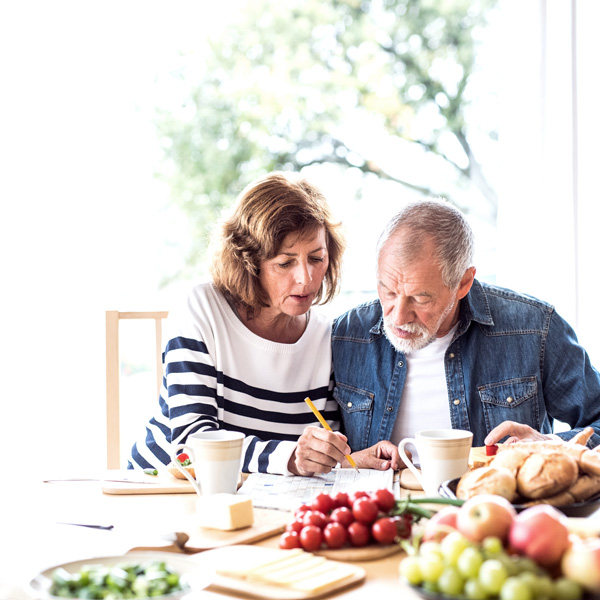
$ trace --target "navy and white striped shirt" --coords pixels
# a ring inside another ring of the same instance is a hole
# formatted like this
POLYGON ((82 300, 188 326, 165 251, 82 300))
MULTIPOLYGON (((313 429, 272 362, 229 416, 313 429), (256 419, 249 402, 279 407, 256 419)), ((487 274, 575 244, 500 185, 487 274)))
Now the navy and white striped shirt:
POLYGON ((308 425, 320 425, 303 399, 308 395, 335 431, 340 428, 337 403, 330 397, 331 379, 331 322, 314 309, 303 336, 295 344, 283 344, 270 341, 255 335, 241 322, 220 292, 209 282, 193 289, 184 307, 170 313, 166 326, 167 341, 163 355, 163 384, 156 413, 147 424, 145 434, 133 446, 129 466, 136 468, 161 468, 171 461, 171 445, 184 443, 188 435, 201 430, 220 429, 239 431, 245 434, 242 464, 242 471, 288 474, 287 464, 299 437, 308 425))

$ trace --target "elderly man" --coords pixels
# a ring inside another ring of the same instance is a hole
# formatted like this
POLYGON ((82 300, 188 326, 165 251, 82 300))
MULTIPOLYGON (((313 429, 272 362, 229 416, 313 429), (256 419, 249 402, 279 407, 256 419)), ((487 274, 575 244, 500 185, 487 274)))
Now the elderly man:
MULTIPOLYGON (((473 261, 473 234, 462 214, 445 201, 423 201, 409 205, 391 220, 377 244, 377 286, 379 299, 361 305, 335 319, 332 340, 335 382, 334 395, 341 409, 345 434, 353 451, 366 448, 384 439, 396 443, 422 429, 455 428, 473 431, 475 446, 505 441, 553 438, 553 419, 568 423, 572 429, 558 435, 566 440, 588 424, 596 430, 588 445, 600 444, 600 373, 594 368, 572 329, 548 303, 475 280, 473 261)), ((393 452, 393 466, 399 465, 393 452)), ((392 458, 390 449, 383 458, 392 458)))

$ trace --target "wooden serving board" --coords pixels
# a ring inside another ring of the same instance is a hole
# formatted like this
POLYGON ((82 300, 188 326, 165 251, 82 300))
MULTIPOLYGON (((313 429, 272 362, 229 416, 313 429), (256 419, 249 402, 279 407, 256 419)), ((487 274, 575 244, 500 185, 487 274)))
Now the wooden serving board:
POLYGON ((234 531, 224 531, 200 527, 188 526, 185 532, 190 536, 185 545, 185 551, 190 553, 239 544, 250 544, 262 539, 275 535, 284 531, 287 524, 292 518, 289 512, 266 509, 254 508, 254 522, 252 526, 234 531))
MULTIPOLYGON (((355 566, 351 577, 318 592, 305 592, 285 587, 281 585, 271 585, 261 582, 234 578, 218 574, 214 575, 208 588, 237 593, 247 596, 270 600, 303 600, 323 597, 363 582, 367 576, 363 568, 355 566)), ((242 564, 250 559, 255 559, 258 552, 265 552, 271 550, 261 547, 240 545, 210 550, 199 554, 191 558, 197 563, 208 570, 213 572, 221 566, 229 564, 242 564)), ((331 565, 335 565, 334 560, 331 565)))
POLYGON ((337 549, 323 549, 312 552, 313 554, 325 557, 329 559, 338 561, 363 562, 375 560, 396 554, 402 552, 402 548, 399 544, 383 545, 372 544, 364 547, 352 547, 337 549))

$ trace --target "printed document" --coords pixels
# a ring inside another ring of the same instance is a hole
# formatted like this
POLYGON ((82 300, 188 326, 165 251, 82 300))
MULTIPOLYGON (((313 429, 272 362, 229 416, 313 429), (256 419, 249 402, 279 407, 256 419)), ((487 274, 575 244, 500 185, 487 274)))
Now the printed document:
POLYGON ((383 471, 361 468, 359 474, 354 468, 337 468, 326 474, 318 474, 310 477, 277 475, 261 473, 254 473, 250 474, 237 493, 250 495, 253 501, 253 505, 258 508, 267 508, 292 511, 300 505, 309 502, 318 494, 322 492, 333 494, 338 492, 371 491, 383 488, 393 490, 394 470, 390 469, 383 471))

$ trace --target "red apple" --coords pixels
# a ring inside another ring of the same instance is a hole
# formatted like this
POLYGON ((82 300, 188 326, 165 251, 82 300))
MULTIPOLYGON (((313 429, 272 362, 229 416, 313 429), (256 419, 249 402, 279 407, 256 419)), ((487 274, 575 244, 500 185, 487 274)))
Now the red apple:
POLYGON ((451 527, 456 528, 457 515, 461 509, 457 506, 449 505, 444 507, 440 510, 435 513, 429 520, 427 524, 439 524, 448 525, 451 527))
POLYGON ((514 518, 516 517, 516 510, 508 500, 500 496, 488 494, 481 494, 471 498, 462 505, 457 516, 456 524, 458 531, 470 540, 476 542, 481 542, 485 537, 494 536, 500 538, 503 542, 507 539, 508 533, 514 518))
POLYGON ((558 563, 569 545, 569 534, 563 513, 548 505, 537 505, 524 510, 514 518, 509 534, 509 546, 519 553, 527 556, 543 567, 552 567, 558 563))
POLYGON ((456 522, 458 513, 460 509, 456 506, 446 506, 434 514, 425 524, 423 532, 423 541, 440 541, 449 533, 456 530, 456 522))
POLYGON ((600 538, 590 538, 582 539, 576 538, 563 555, 561 562, 562 571, 564 576, 578 583, 588 591, 598 594, 600 593, 600 538))
POLYGON ((437 523, 432 523, 434 524, 427 523, 423 530, 422 541, 424 542, 431 541, 439 543, 443 539, 450 533, 457 531, 456 528, 449 525, 437 523))

